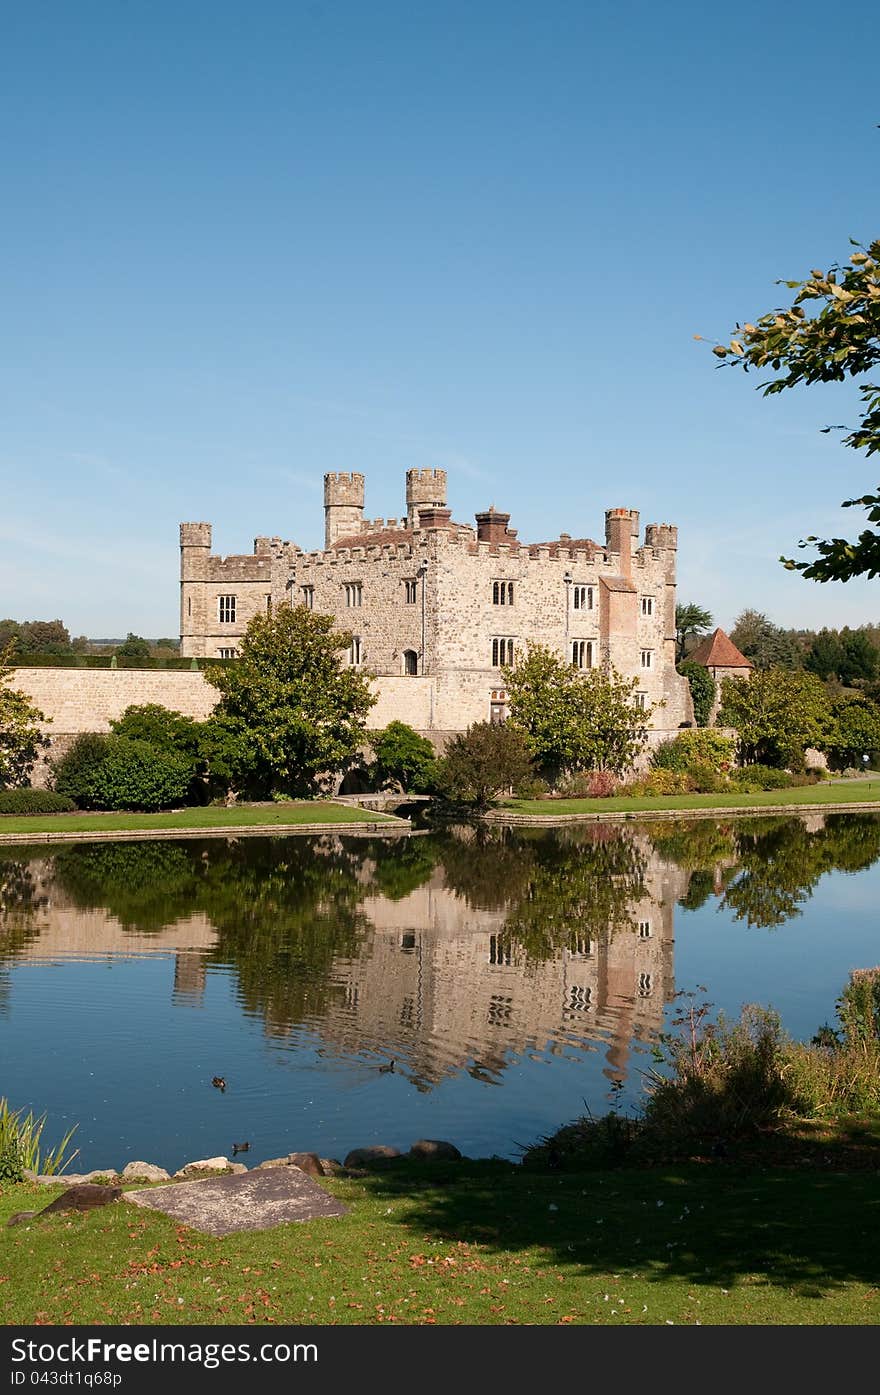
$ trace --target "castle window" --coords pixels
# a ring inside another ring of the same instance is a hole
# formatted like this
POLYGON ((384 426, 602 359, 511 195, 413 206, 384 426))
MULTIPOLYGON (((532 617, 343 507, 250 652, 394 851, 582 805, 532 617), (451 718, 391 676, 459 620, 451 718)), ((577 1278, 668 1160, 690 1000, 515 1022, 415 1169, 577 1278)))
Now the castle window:
POLYGON ((512 665, 514 660, 514 638, 492 638, 492 667, 498 667, 505 665, 512 665))
POLYGON ((594 590, 593 586, 577 585, 573 587, 573 608, 581 610, 593 610, 594 606, 594 590))
POLYGON ((219 623, 235 623, 236 617, 236 595, 222 595, 218 597, 218 617, 219 623))
POLYGON ((362 651, 361 640, 359 636, 352 636, 351 642, 348 651, 348 661, 350 666, 358 666, 362 661, 362 651))
POLYGON ((653 992, 653 974, 641 971, 638 978, 638 990, 639 996, 644 998, 652 996, 653 992))
POLYGON ((644 692, 637 692, 634 694, 636 707, 643 711, 647 710, 648 695, 644 692))
POLYGON ((593 641, 576 640, 572 642, 571 659, 572 666, 578 669, 593 668, 593 641))
POLYGON ((192 614, 192 598, 188 596, 187 603, 187 614, 190 618, 192 614))
POLYGON ((592 991, 591 987, 587 986, 572 985, 569 990, 569 998, 567 1006, 570 1011, 584 1012, 589 1011, 591 1007, 592 991))
POLYGON ((646 649, 641 651, 640 660, 642 670, 650 670, 653 666, 653 650, 646 649))
POLYGON ((362 604, 362 583, 346 583, 345 587, 346 603, 348 607, 360 607, 362 604))
POLYGON ((237 655, 237 649, 233 648, 220 648, 218 651, 218 656, 222 659, 234 659, 237 655))
POLYGON ((404 667, 404 674, 408 676, 416 676, 418 673, 418 656, 416 651, 410 650, 406 650, 403 655, 404 667))
POLYGON ((487 1020, 489 1026, 503 1027, 510 1023, 512 1012, 512 997, 503 995, 493 994, 490 998, 488 1007, 487 1020))
POLYGON ((314 608, 314 586, 310 585, 305 585, 301 587, 302 603, 304 607, 310 610, 314 608))
POLYGON ((512 581, 494 581, 492 599, 494 605, 513 605, 514 601, 514 585, 512 581))
POLYGON ((642 616, 647 617, 653 616, 654 612, 654 598, 650 596, 643 596, 641 599, 641 612, 642 616))
POLYGON ((266 613, 271 615, 272 611, 272 598, 271 594, 267 594, 265 598, 266 602, 266 613))
POLYGON ((415 604, 417 597, 417 582, 413 579, 404 580, 405 598, 405 604, 415 604))
POLYGON ((638 921, 638 931, 640 939, 650 939, 652 936, 652 928, 650 920, 638 921))

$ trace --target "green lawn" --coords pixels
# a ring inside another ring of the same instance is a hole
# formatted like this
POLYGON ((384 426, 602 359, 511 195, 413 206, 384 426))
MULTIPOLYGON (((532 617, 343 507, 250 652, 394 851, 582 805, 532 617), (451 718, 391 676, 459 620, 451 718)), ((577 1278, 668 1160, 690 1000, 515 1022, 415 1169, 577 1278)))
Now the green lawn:
MULTIPOLYGON (((641 1170, 535 1174, 507 1162, 487 1161, 456 1164, 409 1164, 362 1178, 322 1182, 350 1208, 348 1215, 217 1239, 191 1231, 160 1215, 120 1203, 86 1214, 54 1215, 6 1230, 0 1253, 0 1321, 6 1324, 62 1323, 501 1324, 876 1324, 880 1318, 880 1255, 876 1243, 880 1182, 876 1167, 848 1173, 825 1168, 762 1168, 692 1163, 641 1170)), ((6 1185, 0 1193, 0 1228, 13 1212, 48 1203, 56 1189, 6 1185)))
POLYGON ((509 800, 498 806, 502 812, 542 815, 550 818, 566 814, 587 814, 651 810, 757 808, 769 806, 861 802, 876 801, 880 807, 880 775, 872 779, 832 782, 783 790, 752 793, 734 793, 628 797, 621 796, 602 799, 509 800))
POLYGON ((323 801, 279 803, 266 806, 198 807, 164 813, 83 813, 25 816, 0 815, 0 833, 30 833, 159 829, 207 829, 267 825, 330 824, 364 822, 393 821, 383 814, 353 806, 339 805, 323 801))

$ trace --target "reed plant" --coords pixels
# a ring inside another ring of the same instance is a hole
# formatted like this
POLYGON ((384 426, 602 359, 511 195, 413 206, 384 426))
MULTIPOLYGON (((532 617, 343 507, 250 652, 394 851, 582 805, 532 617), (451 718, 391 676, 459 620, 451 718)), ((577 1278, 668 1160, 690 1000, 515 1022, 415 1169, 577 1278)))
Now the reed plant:
POLYGON ((25 1181, 25 1171, 43 1175, 61 1175, 78 1154, 78 1150, 68 1152, 76 1124, 67 1132, 57 1146, 47 1150, 42 1143, 42 1136, 46 1121, 46 1114, 36 1118, 32 1111, 13 1110, 5 1097, 0 1097, 0 1183, 25 1181))

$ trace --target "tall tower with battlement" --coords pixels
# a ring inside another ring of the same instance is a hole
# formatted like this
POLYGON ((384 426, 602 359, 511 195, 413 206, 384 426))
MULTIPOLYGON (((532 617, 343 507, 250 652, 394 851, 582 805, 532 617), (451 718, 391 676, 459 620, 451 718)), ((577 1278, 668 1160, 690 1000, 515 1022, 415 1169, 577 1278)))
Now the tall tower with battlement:
POLYGON ((446 471, 442 469, 409 469, 406 473, 406 490, 407 526, 411 529, 417 528, 419 510, 423 508, 445 508, 447 500, 447 478, 446 471))
POLYGON ((364 475, 360 473, 330 472, 324 474, 325 548, 331 548, 338 538, 358 534, 362 527, 365 494, 364 475))
POLYGON ((179 532, 181 561, 180 568, 181 597, 180 612, 181 653, 200 652, 199 641, 204 632, 206 620, 204 598, 204 587, 208 577, 210 552, 212 543, 212 525, 204 522, 185 522, 180 524, 179 532), (191 643, 195 637, 197 641, 194 648, 191 643))

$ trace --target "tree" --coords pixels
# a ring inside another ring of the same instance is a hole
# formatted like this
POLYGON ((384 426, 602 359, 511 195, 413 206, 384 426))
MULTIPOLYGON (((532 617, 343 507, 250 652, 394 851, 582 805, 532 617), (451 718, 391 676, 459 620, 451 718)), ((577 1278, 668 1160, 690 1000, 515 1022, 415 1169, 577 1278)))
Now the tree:
MULTIPOLYGON (((765 396, 803 385, 860 379, 861 411, 858 425, 851 429, 825 426, 822 431, 847 430, 842 443, 869 456, 880 450, 880 387, 864 380, 864 375, 880 364, 880 239, 865 248, 850 238, 854 250, 847 265, 834 264, 827 272, 815 268, 805 280, 783 282, 797 293, 789 305, 771 311, 753 323, 737 324, 737 332, 727 345, 716 345, 712 351, 723 361, 738 363, 745 369, 769 367, 780 376, 760 385, 765 396)), ((814 546, 818 556, 806 563, 780 557, 787 569, 799 571, 805 578, 822 582, 832 580, 845 581, 861 575, 876 576, 880 571, 880 529, 866 527, 855 540, 810 536, 799 543, 800 548, 814 546)), ((878 492, 843 501, 843 507, 864 507, 869 524, 880 525, 880 486, 878 492)))
POLYGON ((529 745, 522 731, 510 722, 497 724, 482 722, 470 726, 467 731, 452 738, 447 746, 441 769, 441 784, 446 794, 457 801, 484 807, 500 794, 522 785, 533 772, 529 745))
POLYGON ((403 790, 415 793, 430 793, 435 786, 438 776, 438 766, 433 744, 405 723, 395 721, 371 738, 375 759, 375 775, 380 784, 394 783, 400 785, 403 790))
POLYGON ((340 770, 355 754, 366 736, 365 717, 375 701, 364 672, 341 666, 340 655, 349 647, 351 636, 334 628, 333 618, 301 607, 281 605, 270 614, 253 617, 240 643, 238 660, 234 665, 206 669, 205 678, 222 694, 214 715, 228 741, 239 744, 243 769, 259 788, 290 794, 312 794, 317 790, 321 776, 340 770))
POLYGON ((688 638, 705 632, 711 627, 713 620, 712 613, 695 603, 680 603, 676 605, 675 618, 677 654, 678 661, 685 659, 688 638))
POLYGON ((833 703, 833 722, 823 747, 836 767, 852 766, 862 768, 865 754, 869 757, 868 765, 874 766, 880 754, 880 711, 876 704, 847 695, 833 703))
POLYGON ((9 645, 0 657, 0 788, 26 785, 33 767, 42 749, 49 744, 39 725, 49 719, 32 703, 27 695, 8 686, 12 673, 9 663, 13 647, 9 645))
POLYGON ((804 668, 825 681, 839 674, 843 659, 842 647, 837 633, 824 628, 813 640, 804 659, 804 668))
POLYGON ((149 658, 151 652, 149 642, 144 638, 129 632, 125 641, 116 647, 114 652, 118 657, 137 658, 149 658))
POLYGON ((624 678, 613 669, 578 670, 545 646, 530 643, 525 655, 520 655, 514 665, 503 669, 505 684, 509 692, 510 721, 527 735, 532 754, 540 768, 551 773, 582 770, 607 770, 619 775, 632 767, 647 738, 647 722, 653 707, 639 708, 635 694, 639 681, 624 678))
POLYGON ((791 765, 802 766, 805 747, 823 745, 832 724, 832 712, 826 691, 820 680, 813 674, 776 668, 756 669, 748 678, 723 679, 718 725, 734 727, 738 734, 741 758, 746 764, 755 763, 779 767, 791 765))
POLYGON ((677 665, 678 672, 687 679, 690 689, 696 723, 699 728, 708 726, 716 696, 716 687, 714 678, 704 666, 690 660, 685 660, 677 665))
POLYGON ((778 627, 764 614, 751 609, 745 609, 736 620, 730 639, 757 668, 765 668, 775 666, 790 668, 800 668, 800 651, 791 633, 778 627))
POLYGON ((864 630, 854 630, 844 627, 840 634, 841 660, 837 675, 843 684, 849 685, 862 680, 870 681, 877 675, 880 665, 878 651, 864 630))

